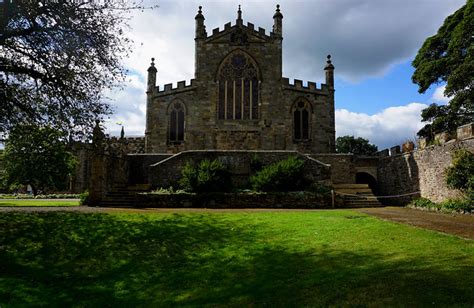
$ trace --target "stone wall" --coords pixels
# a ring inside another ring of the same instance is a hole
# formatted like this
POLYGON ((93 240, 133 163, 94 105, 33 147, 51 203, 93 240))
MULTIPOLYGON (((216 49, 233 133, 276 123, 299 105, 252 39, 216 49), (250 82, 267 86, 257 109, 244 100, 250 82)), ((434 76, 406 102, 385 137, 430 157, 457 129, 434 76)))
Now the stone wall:
POLYGON ((181 151, 214 149, 221 150, 290 150, 305 153, 327 153, 334 152, 335 135, 334 112, 334 94, 333 85, 322 84, 318 87, 315 82, 308 82, 306 87, 300 79, 290 83, 289 79, 282 77, 282 39, 280 31, 268 33, 250 23, 244 24, 240 18, 235 24, 227 23, 223 29, 216 28, 208 36, 204 24, 204 18, 201 14, 195 40, 195 78, 189 83, 180 80, 175 87, 169 83, 162 88, 155 86, 156 70, 153 63, 149 70, 147 100, 146 153, 177 153, 181 151), (218 119, 218 85, 217 75, 224 58, 235 52, 245 54, 255 62, 258 72, 258 118, 241 120, 218 119), (297 142, 293 137, 293 120, 292 107, 301 97, 311 105, 309 139, 297 142), (169 120, 170 116, 169 109, 170 105, 178 101, 185 106, 185 116, 184 141, 168 143, 169 120))
POLYGON ((304 209, 331 208, 331 199, 330 195, 320 195, 315 193, 303 192, 289 192, 287 193, 268 193, 250 194, 228 193, 186 194, 175 194, 171 195, 165 194, 140 194, 137 196, 136 205, 140 207, 172 208, 283 208, 304 209))
POLYGON ((331 166, 331 179, 333 184, 352 184, 356 183, 356 173, 366 173, 372 176, 376 181, 378 177, 377 173, 379 158, 375 156, 365 156, 350 154, 328 154, 323 153, 319 154, 310 154, 311 157, 331 166))
POLYGON ((122 138, 116 137, 110 137, 112 138, 108 138, 107 142, 108 146, 114 150, 120 150, 125 152, 126 153, 134 154, 137 153, 145 153, 145 137, 126 137, 122 138))
POLYGON ((202 151, 185 151, 163 160, 160 162, 150 166, 149 177, 149 183, 156 187, 161 187, 176 186, 177 182, 181 176, 181 169, 189 162, 195 165, 202 160, 207 159, 211 160, 217 159, 229 168, 233 184, 238 187, 246 185, 251 172, 251 162, 256 160, 264 166, 287 158, 292 155, 299 157, 305 161, 305 168, 308 178, 313 181, 328 185, 330 184, 330 166, 322 163, 310 157, 291 151, 232 151, 204 150, 202 151))
POLYGON ((420 196, 438 202, 451 198, 458 198, 462 196, 460 192, 456 190, 449 189, 446 184, 446 168, 452 165, 452 153, 458 149, 464 148, 474 152, 474 138, 472 128, 473 124, 468 124, 458 129, 457 139, 444 138, 439 137, 434 145, 427 146, 425 141, 421 139, 419 149, 413 151, 409 151, 402 154, 395 152, 390 156, 380 157, 378 172, 378 186, 382 195, 394 195, 405 194, 419 191, 419 194, 407 197, 393 199, 392 204, 405 204, 413 198, 420 196))

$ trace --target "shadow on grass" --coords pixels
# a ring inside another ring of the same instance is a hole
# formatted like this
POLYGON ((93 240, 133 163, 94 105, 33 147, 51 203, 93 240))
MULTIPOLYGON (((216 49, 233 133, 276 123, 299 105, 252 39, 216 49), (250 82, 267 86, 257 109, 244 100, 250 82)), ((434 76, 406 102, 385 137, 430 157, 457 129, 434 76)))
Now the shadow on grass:
POLYGON ((9 213, 0 215, 0 304, 23 305, 107 306, 124 305, 239 305, 363 305, 371 303, 377 305, 470 305, 474 302, 472 288, 468 281, 473 269, 460 266, 450 271, 428 264, 423 260, 401 260, 369 251, 303 250, 273 242, 257 233, 256 228, 232 221, 218 219, 211 215, 170 215, 160 219, 138 215, 120 216, 100 214, 58 213, 35 214, 9 213))

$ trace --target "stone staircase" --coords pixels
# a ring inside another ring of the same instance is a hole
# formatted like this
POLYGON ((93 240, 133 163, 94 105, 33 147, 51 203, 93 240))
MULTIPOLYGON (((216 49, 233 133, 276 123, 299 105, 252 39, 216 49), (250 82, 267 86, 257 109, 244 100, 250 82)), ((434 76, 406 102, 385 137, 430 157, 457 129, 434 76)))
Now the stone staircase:
POLYGON ((342 200, 343 207, 348 208, 373 207, 377 207, 384 206, 378 199, 374 198, 374 194, 368 184, 337 184, 333 186, 338 199, 342 200), (344 195, 349 194, 351 195, 344 195))
POLYGON ((100 202, 100 206, 109 207, 131 207, 135 206, 136 196, 137 193, 150 191, 151 187, 149 184, 136 184, 129 186, 116 186, 110 191, 106 195, 104 199, 100 202))

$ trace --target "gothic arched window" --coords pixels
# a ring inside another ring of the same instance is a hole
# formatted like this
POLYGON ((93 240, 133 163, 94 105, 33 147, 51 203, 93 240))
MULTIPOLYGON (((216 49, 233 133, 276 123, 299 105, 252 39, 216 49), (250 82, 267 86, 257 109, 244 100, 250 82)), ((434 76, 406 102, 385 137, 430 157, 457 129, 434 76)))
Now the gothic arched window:
POLYGON ((258 119, 259 81, 257 64, 245 52, 237 51, 229 55, 222 63, 218 72, 217 78, 218 84, 218 119, 229 120, 254 119, 258 119))
POLYGON ((302 141, 310 139, 310 115, 311 107, 307 101, 301 99, 301 100, 297 101, 293 109, 293 136, 295 141, 302 141))
POLYGON ((169 113, 169 120, 168 139, 169 143, 180 143, 184 141, 185 114, 184 105, 180 102, 175 102, 170 106, 169 113))

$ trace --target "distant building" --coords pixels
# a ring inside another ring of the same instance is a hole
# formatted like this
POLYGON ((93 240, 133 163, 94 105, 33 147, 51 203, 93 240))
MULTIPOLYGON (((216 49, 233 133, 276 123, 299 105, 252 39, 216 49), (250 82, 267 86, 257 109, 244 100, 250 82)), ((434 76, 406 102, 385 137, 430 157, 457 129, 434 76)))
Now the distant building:
POLYGON ((273 17, 274 23, 272 32, 267 33, 261 28, 256 29, 252 23, 244 25, 240 5, 235 25, 228 23, 224 25, 224 29, 215 28, 209 36, 204 23, 205 19, 200 6, 195 19, 195 77, 188 85, 183 81, 178 82, 175 89, 169 83, 162 89, 156 86, 157 69, 153 59, 148 71, 146 133, 145 152, 150 153, 175 153, 185 150, 202 150, 206 149, 229 150, 295 150, 305 153, 334 153, 335 135, 334 106, 334 68, 328 55, 326 68, 326 82, 318 88, 314 82, 308 82, 305 87, 300 79, 290 85, 289 79, 282 77, 282 36, 283 16, 278 6, 273 17))

